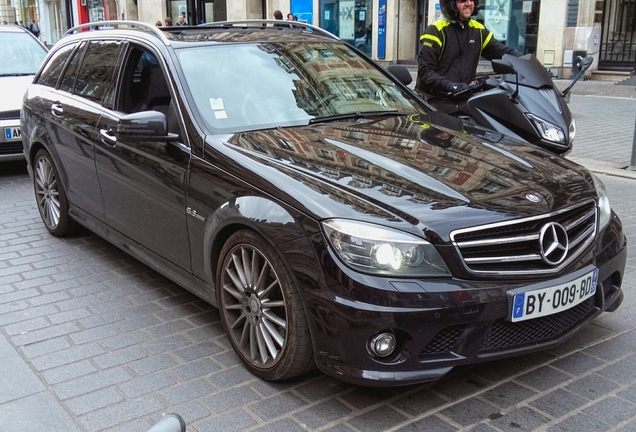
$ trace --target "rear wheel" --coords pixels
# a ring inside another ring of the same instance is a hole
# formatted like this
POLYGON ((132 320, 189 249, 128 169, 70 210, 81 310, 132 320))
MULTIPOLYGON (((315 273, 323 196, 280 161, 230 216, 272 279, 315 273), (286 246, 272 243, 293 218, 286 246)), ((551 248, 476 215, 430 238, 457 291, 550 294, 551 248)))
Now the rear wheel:
POLYGON ((270 244, 257 234, 248 230, 241 230, 232 235, 222 249, 217 274, 217 288, 222 321, 232 345, 252 373, 266 380, 281 380, 299 375, 313 368, 313 352, 305 314, 298 291, 286 266, 270 244))
POLYGON ((50 155, 46 150, 43 149, 38 151, 35 157, 33 165, 34 172, 33 176, 34 184, 34 188, 38 209, 42 219, 47 229, 52 235, 60 237, 72 234, 76 229, 76 224, 70 217, 68 213, 69 207, 65 192, 59 180, 59 174, 50 155))

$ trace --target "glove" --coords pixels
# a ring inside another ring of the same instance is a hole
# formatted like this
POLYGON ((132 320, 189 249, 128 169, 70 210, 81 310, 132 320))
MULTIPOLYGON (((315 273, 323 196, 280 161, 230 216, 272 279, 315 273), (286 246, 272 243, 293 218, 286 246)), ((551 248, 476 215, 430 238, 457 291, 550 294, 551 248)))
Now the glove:
POLYGON ((462 82, 458 83, 451 83, 448 88, 449 92, 456 94, 460 92, 464 91, 470 88, 471 87, 467 84, 462 82))

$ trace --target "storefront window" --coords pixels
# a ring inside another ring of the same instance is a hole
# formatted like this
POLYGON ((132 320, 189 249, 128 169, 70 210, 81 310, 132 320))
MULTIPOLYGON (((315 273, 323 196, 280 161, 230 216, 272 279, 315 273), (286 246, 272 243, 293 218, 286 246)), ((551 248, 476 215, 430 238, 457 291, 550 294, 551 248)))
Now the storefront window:
POLYGON ((523 54, 531 53, 536 55, 540 0, 515 0, 511 1, 491 0, 486 0, 485 5, 477 17, 477 20, 483 23, 493 34, 496 39, 515 49, 519 52, 523 54))
POLYGON ((320 19, 319 23, 320 27, 330 32, 369 55, 371 54, 372 9, 372 0, 321 0, 320 5, 320 19))

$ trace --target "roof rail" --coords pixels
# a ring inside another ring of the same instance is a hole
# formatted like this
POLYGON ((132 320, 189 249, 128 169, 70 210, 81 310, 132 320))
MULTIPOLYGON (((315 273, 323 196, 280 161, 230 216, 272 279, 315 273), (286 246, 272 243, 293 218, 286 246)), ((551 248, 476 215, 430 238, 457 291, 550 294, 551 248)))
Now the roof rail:
POLYGON ((87 29, 91 30, 104 30, 116 28, 121 28, 138 29, 138 30, 153 34, 160 38, 166 45, 170 44, 169 40, 161 30, 157 26, 137 21, 125 20, 109 20, 107 21, 101 21, 82 24, 71 28, 64 33, 65 36, 77 33, 87 29))
POLYGON ((338 40, 339 38, 326 30, 314 25, 297 21, 269 19, 246 19, 242 20, 221 21, 202 24, 196 27, 213 28, 250 28, 248 27, 261 28, 274 27, 282 29, 297 29, 314 32, 317 34, 338 40))

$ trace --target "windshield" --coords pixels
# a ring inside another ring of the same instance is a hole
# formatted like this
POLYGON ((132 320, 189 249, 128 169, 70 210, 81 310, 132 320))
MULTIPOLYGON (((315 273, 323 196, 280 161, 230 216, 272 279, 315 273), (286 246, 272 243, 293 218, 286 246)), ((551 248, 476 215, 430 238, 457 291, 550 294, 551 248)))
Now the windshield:
POLYGON ((0 76, 29 75, 33 75, 37 72, 47 53, 46 49, 40 44, 30 35, 24 32, 0 32, 0 44, 2 56, 0 63, 0 76))
POLYGON ((297 42, 220 45, 181 49, 178 54, 188 87, 197 110, 208 126, 218 133, 232 133, 254 129, 307 124, 313 119, 351 114, 413 113, 423 111, 423 106, 405 91, 379 71, 367 60, 361 57, 343 43, 311 43, 297 42))

